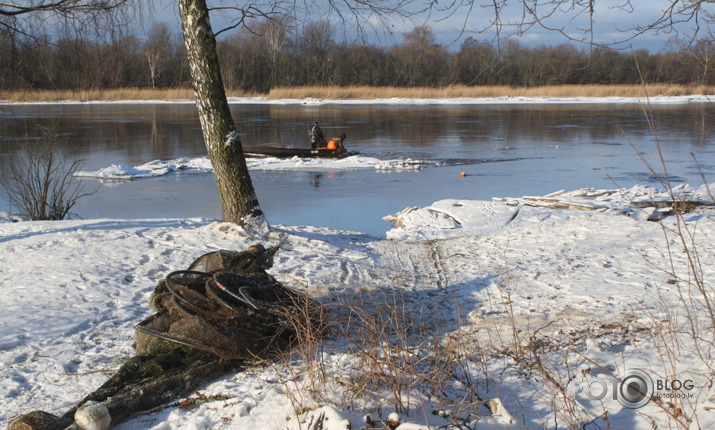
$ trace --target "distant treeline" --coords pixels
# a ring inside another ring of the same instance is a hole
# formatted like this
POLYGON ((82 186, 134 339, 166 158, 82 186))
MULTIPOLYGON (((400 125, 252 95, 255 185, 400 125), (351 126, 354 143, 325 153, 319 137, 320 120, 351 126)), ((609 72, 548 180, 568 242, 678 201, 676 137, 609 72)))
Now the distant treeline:
MULTIPOLYGON (((518 87, 595 84, 614 85, 647 83, 652 84, 715 85, 710 68, 715 58, 712 41, 704 40, 686 47, 653 53, 646 50, 620 51, 598 47, 580 49, 568 44, 530 48, 515 40, 487 43, 468 37, 457 50, 436 43, 433 31, 428 27, 418 27, 405 35, 402 44, 389 47, 373 46, 355 42, 338 42, 339 31, 327 21, 309 22, 296 33, 278 21, 271 21, 249 31, 237 32, 221 40, 218 47, 225 85, 230 90, 264 93, 278 87, 321 86, 370 86, 425 87, 500 85, 518 87)), ((0 40, 0 90, 43 89, 63 89, 168 88, 189 86, 189 80, 183 43, 165 24, 156 24, 143 39, 134 36, 125 36, 108 42, 72 37, 32 37, 22 41, 0 40)))

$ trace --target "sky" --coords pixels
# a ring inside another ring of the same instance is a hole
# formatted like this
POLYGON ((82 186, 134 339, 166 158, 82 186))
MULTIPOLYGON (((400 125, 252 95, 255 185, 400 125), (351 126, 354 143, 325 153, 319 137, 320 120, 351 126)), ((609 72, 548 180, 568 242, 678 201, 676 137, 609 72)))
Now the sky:
MULTIPOLYGON (((412 20, 393 19, 389 27, 382 30, 366 32, 369 44, 388 45, 402 43, 403 35, 418 25, 427 25, 433 30, 438 43, 456 49, 470 36, 481 41, 493 41, 497 35, 494 29, 483 30, 495 16, 493 8, 487 7, 492 1, 476 0, 471 10, 464 7, 451 14, 434 10, 430 13, 417 14, 412 20)), ((594 43, 610 43, 624 39, 625 29, 649 23, 657 19, 672 0, 630 0, 630 9, 624 7, 625 0, 598 0, 594 7, 594 43)), ((553 30, 535 26, 517 37, 519 41, 528 46, 548 45, 553 46, 563 43, 573 43, 579 46, 578 42, 569 41, 568 37, 552 29, 560 29, 573 39, 584 39, 583 28, 588 27, 588 14, 562 7, 551 11, 551 16, 542 22, 553 30)), ((675 33, 649 32, 629 41, 614 46, 621 49, 647 49, 655 53, 666 48, 675 33)), ((155 21, 164 21, 179 34, 180 28, 176 0, 160 0, 149 14, 147 29, 155 21)), ((520 20, 523 13, 522 2, 513 2, 501 12, 503 27, 500 36, 514 33, 514 28, 506 24, 520 20)), ((212 24, 215 31, 226 26, 229 21, 229 16, 212 13, 212 24)), ((323 9, 316 7, 311 14, 297 12, 312 19, 317 19, 327 16, 336 19, 335 11, 330 15, 323 9)), ((676 27, 680 36, 692 35, 694 26, 690 23, 676 27)), ((412 5, 413 11, 423 2, 419 0, 412 5)), ((210 6, 220 3, 208 1, 210 6)), ((700 33, 707 34, 707 26, 700 33)), ((542 14, 547 14, 548 9, 542 9, 542 14)), ((351 38, 349 29, 346 37, 351 38)), ((326 2, 316 2, 322 6, 326 2)))

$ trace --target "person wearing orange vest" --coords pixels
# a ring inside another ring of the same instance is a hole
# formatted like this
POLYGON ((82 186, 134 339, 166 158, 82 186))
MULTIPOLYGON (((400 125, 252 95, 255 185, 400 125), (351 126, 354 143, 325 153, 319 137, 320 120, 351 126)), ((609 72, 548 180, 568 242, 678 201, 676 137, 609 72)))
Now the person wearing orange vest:
POLYGON ((346 138, 346 134, 341 135, 343 136, 333 138, 329 141, 327 143, 326 149, 331 150, 337 150, 342 153, 342 152, 346 152, 345 148, 344 148, 342 143, 345 138, 346 138))

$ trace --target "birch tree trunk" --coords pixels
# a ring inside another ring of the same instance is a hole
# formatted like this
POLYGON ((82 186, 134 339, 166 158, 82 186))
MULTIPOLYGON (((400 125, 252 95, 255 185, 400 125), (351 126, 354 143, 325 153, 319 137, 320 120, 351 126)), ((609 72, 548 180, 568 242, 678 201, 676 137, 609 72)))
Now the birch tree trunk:
POLYGON ((240 138, 235 128, 226 97, 220 70, 214 34, 210 22, 206 0, 178 0, 183 33, 196 102, 206 148, 214 169, 221 200, 223 221, 260 229, 268 228, 258 202, 245 160, 240 138))

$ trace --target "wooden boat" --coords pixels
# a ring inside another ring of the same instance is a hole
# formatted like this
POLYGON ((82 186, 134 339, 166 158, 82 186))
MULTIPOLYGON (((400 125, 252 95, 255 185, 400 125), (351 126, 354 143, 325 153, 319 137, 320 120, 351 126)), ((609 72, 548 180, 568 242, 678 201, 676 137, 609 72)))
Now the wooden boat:
POLYGON ((351 155, 355 155, 355 152, 341 152, 338 150, 330 150, 326 148, 311 149, 309 148, 286 148, 282 147, 257 145, 253 146, 243 145, 243 150, 246 156, 259 156, 266 157, 268 156, 282 158, 290 158, 294 157, 307 158, 321 157, 334 158, 340 158, 351 155))

